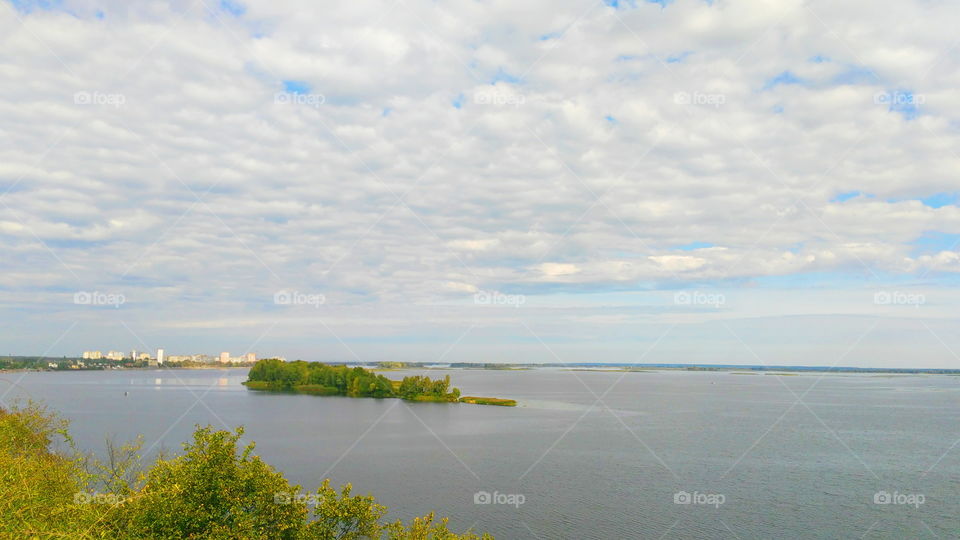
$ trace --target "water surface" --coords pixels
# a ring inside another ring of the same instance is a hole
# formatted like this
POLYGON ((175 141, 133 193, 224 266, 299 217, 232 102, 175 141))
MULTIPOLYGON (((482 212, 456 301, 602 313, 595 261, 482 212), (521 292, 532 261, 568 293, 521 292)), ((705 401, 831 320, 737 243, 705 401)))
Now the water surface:
MULTIPOLYGON (((660 371, 636 373, 548 370, 509 371, 430 370, 430 376, 449 375, 464 394, 514 398, 521 402, 517 408, 292 395, 252 392, 242 387, 245 369, 24 373, 0 375, 0 394, 10 389, 4 401, 19 397, 41 400, 70 419, 74 436, 84 448, 102 448, 105 435, 127 440, 141 433, 150 452, 178 449, 197 424, 246 428, 245 441, 256 440, 258 453, 294 481, 312 489, 328 476, 336 483, 352 482, 357 493, 370 493, 391 509, 389 516, 404 519, 433 510, 450 517, 454 528, 486 530, 501 538, 956 538, 960 533, 960 433, 960 377, 932 375, 896 376, 850 374, 742 375, 725 372, 660 371), (874 504, 877 492, 923 496, 923 505, 874 504), (522 495, 523 505, 475 504, 477 492, 505 495, 522 495), (696 493, 705 504, 676 504, 679 492, 696 493)), ((385 374, 394 379, 414 372, 398 371, 385 374)))

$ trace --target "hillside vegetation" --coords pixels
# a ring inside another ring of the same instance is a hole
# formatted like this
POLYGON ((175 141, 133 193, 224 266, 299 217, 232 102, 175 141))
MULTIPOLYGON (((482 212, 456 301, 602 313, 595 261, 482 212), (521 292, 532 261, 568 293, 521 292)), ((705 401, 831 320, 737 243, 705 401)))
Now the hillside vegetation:
POLYGON ((32 403, 24 407, 0 411, 0 538, 63 539, 209 539, 350 540, 369 539, 392 540, 491 540, 491 535, 459 534, 449 531, 446 519, 436 519, 432 513, 406 523, 385 521, 387 509, 368 495, 353 495, 349 483, 336 491, 326 479, 315 492, 305 492, 254 454, 254 443, 238 448, 242 427, 233 432, 198 426, 180 455, 159 457, 151 466, 142 467, 139 441, 119 446, 109 443, 107 460, 96 459, 75 449, 65 421, 32 403))

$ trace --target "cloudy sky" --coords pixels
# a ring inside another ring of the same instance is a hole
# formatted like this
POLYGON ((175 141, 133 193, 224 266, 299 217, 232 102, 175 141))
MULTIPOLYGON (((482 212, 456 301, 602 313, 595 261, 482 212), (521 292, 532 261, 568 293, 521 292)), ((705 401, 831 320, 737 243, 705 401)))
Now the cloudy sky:
POLYGON ((2 0, 0 9, 0 354, 76 355, 84 349, 166 349, 169 354, 244 352, 328 361, 654 362, 959 367, 960 177, 960 49, 956 32, 960 5, 950 1, 796 1, 355 1, 347 2, 2 0))

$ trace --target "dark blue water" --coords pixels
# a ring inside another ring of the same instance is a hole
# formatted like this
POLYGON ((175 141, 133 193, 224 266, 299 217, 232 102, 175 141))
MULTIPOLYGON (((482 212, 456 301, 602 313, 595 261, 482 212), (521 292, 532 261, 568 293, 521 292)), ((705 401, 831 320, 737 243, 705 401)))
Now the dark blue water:
POLYGON ((372 494, 391 509, 389 517, 405 519, 434 510, 449 517, 455 528, 485 530, 504 538, 956 538, 960 530, 960 377, 925 375, 802 374, 795 376, 671 371, 632 373, 547 370, 513 371, 433 370, 431 376, 449 374, 465 394, 518 398, 522 406, 515 408, 290 395, 249 392, 238 383, 246 378, 243 370, 134 371, 2 374, 0 394, 18 382, 3 400, 28 397, 41 400, 70 419, 74 436, 84 448, 102 448, 105 435, 127 440, 141 433, 150 452, 178 449, 196 424, 246 428, 245 441, 256 440, 258 453, 296 482, 312 489, 326 477, 372 494))

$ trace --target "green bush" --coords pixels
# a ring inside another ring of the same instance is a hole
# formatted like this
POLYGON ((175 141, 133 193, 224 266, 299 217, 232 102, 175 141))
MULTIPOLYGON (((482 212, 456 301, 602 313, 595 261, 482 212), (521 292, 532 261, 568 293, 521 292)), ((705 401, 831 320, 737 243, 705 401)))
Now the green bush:
POLYGON ((298 385, 293 388, 296 392, 313 394, 318 395, 339 395, 339 391, 337 388, 312 384, 306 385, 298 385))
POLYGON ((118 446, 108 442, 108 460, 101 461, 75 451, 64 420, 33 404, 8 411, 0 409, 0 537, 23 538, 129 539, 202 539, 355 540, 364 539, 415 540, 470 540, 491 539, 490 535, 456 534, 449 531, 446 519, 435 520, 433 513, 406 524, 383 521, 387 510, 370 496, 353 496, 349 484, 335 491, 326 479, 314 494, 306 494, 254 454, 254 443, 238 450, 242 428, 232 432, 199 426, 179 456, 161 457, 146 470, 139 470, 139 442, 118 446), (308 513, 308 501, 316 506, 308 513))

